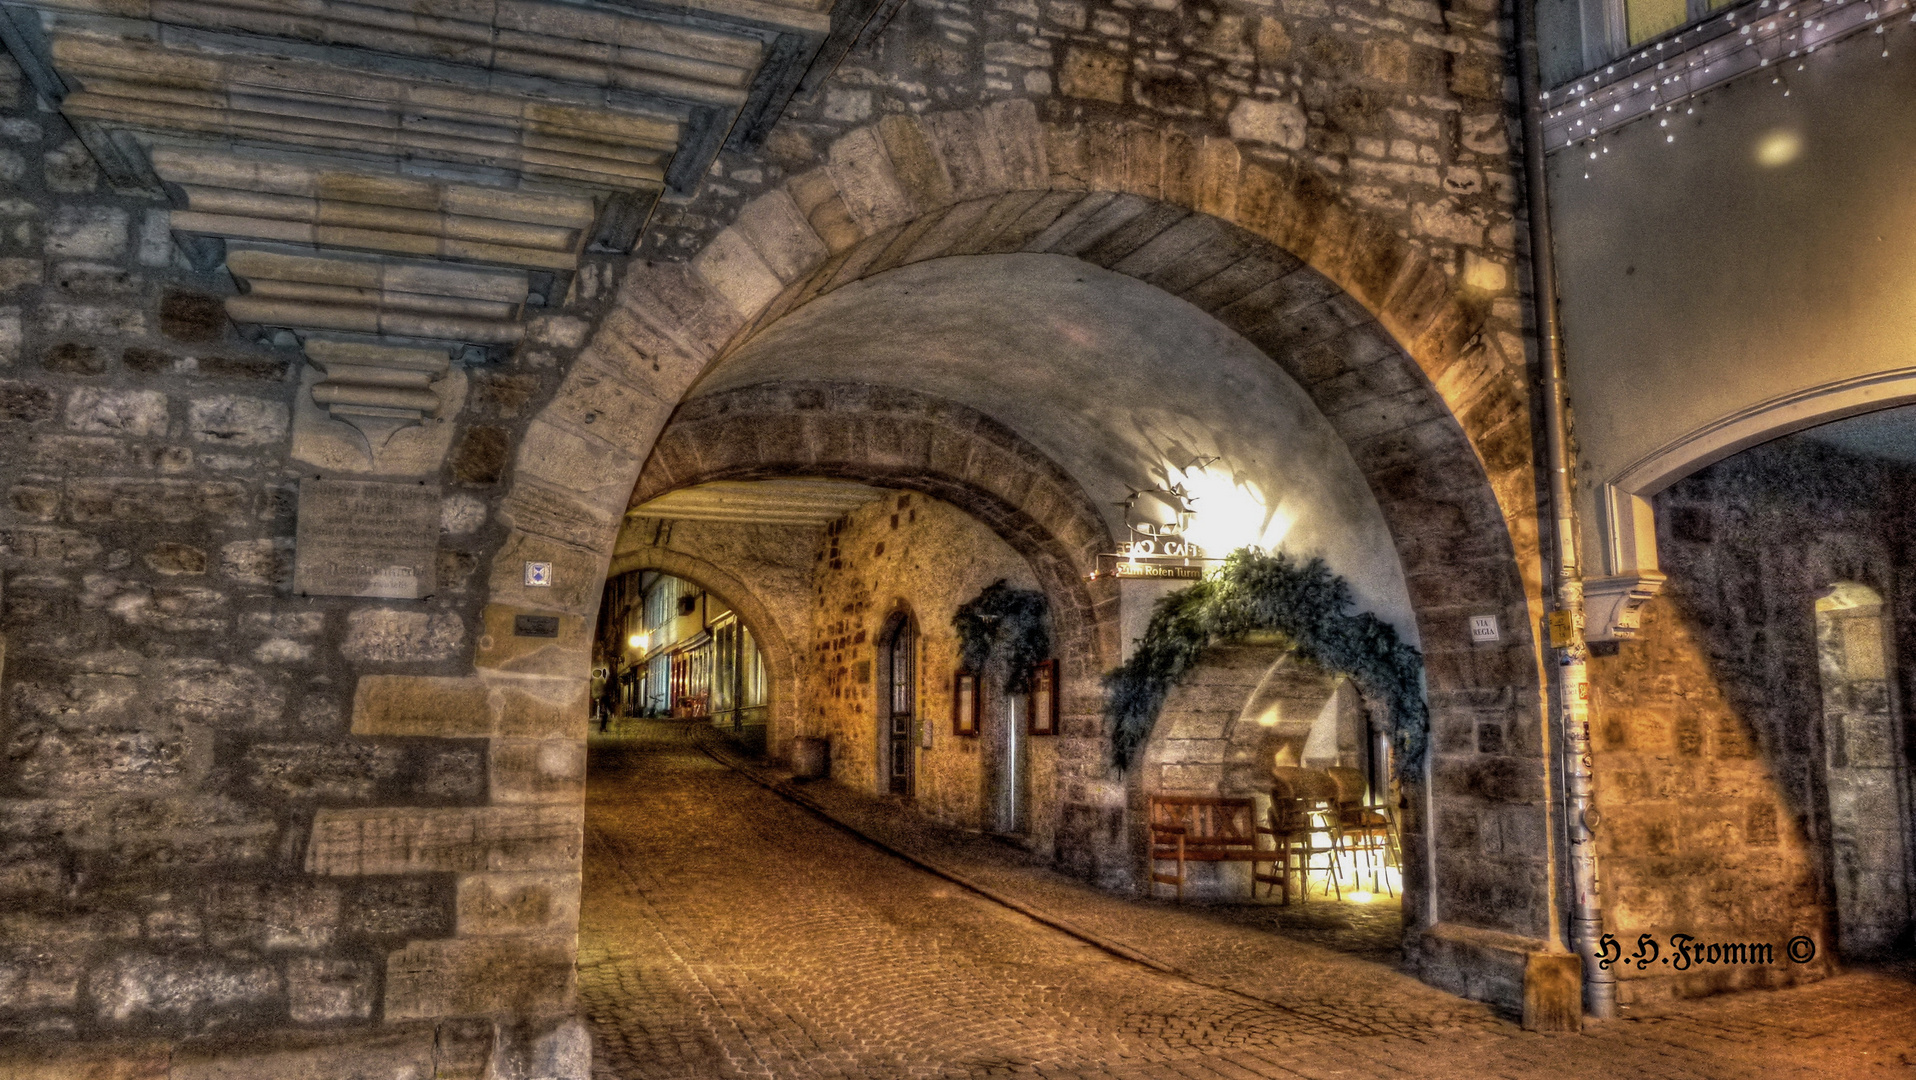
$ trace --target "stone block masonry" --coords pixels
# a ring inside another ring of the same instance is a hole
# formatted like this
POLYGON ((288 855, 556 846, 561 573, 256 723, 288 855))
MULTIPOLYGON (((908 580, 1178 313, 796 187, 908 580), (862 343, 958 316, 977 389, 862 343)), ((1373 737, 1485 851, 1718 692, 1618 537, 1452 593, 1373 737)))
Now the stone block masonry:
MULTIPOLYGON (((452 1017, 512 1015, 532 1025, 502 1053, 532 1062, 563 1023, 571 993, 571 929, 576 920, 585 674, 491 637, 481 573, 503 534, 499 505, 510 452, 491 471, 466 469, 443 446, 422 477, 436 487, 436 540, 419 600, 300 596, 293 587, 298 483, 316 472, 291 456, 304 362, 298 352, 243 337, 220 305, 236 286, 223 272, 199 273, 175 246, 165 203, 112 190, 65 120, 39 103, 11 62, 0 68, 0 491, 0 723, 9 751, 0 780, 0 1045, 46 1060, 84 1044, 154 1039, 173 1076, 362 1074, 488 1076, 497 1043, 491 1021, 452 1017), (531 671, 475 670, 475 660, 508 652, 531 671)), ((527 345, 503 363, 459 375, 471 387, 446 427, 515 446, 536 402, 548 399, 609 293, 596 285, 531 320, 527 345)))
MULTIPOLYGON (((1858 582, 1886 598, 1890 640, 1873 639, 1877 657, 1912 655, 1908 501, 1916 473, 1884 461, 1851 457, 1817 442, 1795 437, 1745 451, 1671 487, 1655 500, 1667 589, 1648 606, 1641 637, 1592 662, 1598 792, 1605 823, 1598 835, 1606 878, 1605 928, 1630 947, 1646 932, 1665 944, 1678 932, 1706 941, 1745 941, 1771 944, 1776 962, 1699 968, 1679 974, 1664 964, 1619 967, 1621 1001, 1629 1005, 1822 978, 1839 956, 1870 956, 1885 923, 1909 933, 1912 883, 1900 872, 1873 898, 1878 910, 1860 913, 1841 904, 1855 838, 1846 835, 1841 700, 1848 687, 1819 668, 1817 600, 1839 582, 1858 582), (1807 964, 1789 962, 1784 943, 1800 934, 1816 942, 1816 959, 1807 964)), ((1908 833, 1910 810, 1891 799, 1871 813, 1877 849, 1908 833)), ((1910 701, 1904 662, 1898 697, 1910 701)))
MULTIPOLYGON (((952 675, 963 665, 951 616, 986 587, 1002 578, 1013 588, 1034 589, 1038 581, 1022 557, 984 525, 947 503, 919 494, 896 493, 851 513, 828 527, 816 553, 810 650, 801 667, 806 706, 800 716, 801 733, 831 736, 834 778, 855 789, 881 794, 888 790, 889 746, 885 631, 895 615, 909 615, 916 637, 912 691, 916 720, 910 737, 913 805, 927 816, 959 827, 994 832, 1020 831, 1001 819, 996 801, 1013 770, 1005 752, 1008 701, 1002 691, 1003 670, 983 672, 983 731, 977 736, 953 735, 952 675), (922 724, 929 724, 929 745, 919 736, 922 724)), ((1035 840, 1047 847, 1055 828, 1053 739, 1028 743, 1017 766, 1026 774, 1019 793, 1035 840)))
MULTIPOLYGON (((634 262, 584 251, 570 285, 495 366, 467 369, 433 440, 402 431, 408 473, 444 488, 434 591, 417 601, 300 597, 291 590, 298 442, 328 415, 310 407, 311 371, 291 353, 244 340, 218 316, 237 283, 201 272, 168 242, 170 207, 110 191, 86 145, 5 66, 0 85, 0 488, 1 710, 11 756, 0 779, 0 951, 0 1033, 24 1046, 67 1047, 119 1038, 164 1040, 178 1076, 241 1072, 582 1076, 570 1006, 569 907, 549 894, 546 917, 524 916, 498 875, 576 873, 577 759, 589 623, 631 481, 687 385, 734 336, 827 288, 913 259, 1029 243, 1107 263, 1135 255, 1189 279, 1163 283, 1245 329, 1344 401, 1338 420, 1390 511, 1442 535, 1400 535, 1403 550, 1462 563, 1502 610, 1520 611, 1537 582, 1518 300, 1500 25, 1487 5, 1260 6, 943 0, 905 6, 891 28, 789 112, 759 150, 723 153, 696 195, 662 201, 634 262), (1374 313, 1439 395, 1418 397, 1356 336, 1331 331, 1374 313), (1301 259, 1353 296, 1290 320, 1280 276, 1301 259), (1167 225, 1162 204, 1217 217, 1288 251, 1282 258, 1167 225), (1428 462, 1494 492, 1495 506, 1458 507, 1428 462), (559 639, 517 638, 518 614, 561 616, 559 639), (553 587, 524 585, 525 561, 552 564, 553 587)), ((1458 753, 1477 828, 1495 819, 1526 709, 1521 659, 1443 674, 1440 709, 1475 709, 1473 730, 1509 729, 1458 753)), ((1081 796, 1059 828, 1121 848, 1094 730, 1068 729, 1060 775, 1081 796)), ((1470 912, 1531 901, 1527 866, 1513 858, 1487 870, 1470 912)), ((1099 656, 1090 598, 1074 648, 1099 656)), ((1427 587, 1434 619, 1459 613, 1433 576, 1427 587)), ((1054 546, 1077 552, 1097 538, 1073 532, 1054 546)), ((1460 649, 1430 633, 1432 654, 1460 649)))

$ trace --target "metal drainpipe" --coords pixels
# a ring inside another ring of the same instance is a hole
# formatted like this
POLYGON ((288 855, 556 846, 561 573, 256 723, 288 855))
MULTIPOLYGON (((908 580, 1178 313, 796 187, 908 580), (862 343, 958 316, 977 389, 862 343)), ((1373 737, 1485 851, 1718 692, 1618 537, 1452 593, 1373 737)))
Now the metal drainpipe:
POLYGON ((1570 472, 1565 384, 1553 242, 1545 183, 1545 155, 1535 0, 1515 0, 1526 199, 1530 230, 1534 304, 1537 324, 1555 541, 1555 611, 1571 623, 1567 641, 1554 641, 1556 709, 1562 732, 1565 813, 1571 893, 1570 944, 1582 956, 1585 1011, 1595 1018, 1611 1018, 1617 1014, 1615 973, 1598 967, 1602 919, 1594 828, 1598 823, 1590 742, 1583 592, 1570 472))

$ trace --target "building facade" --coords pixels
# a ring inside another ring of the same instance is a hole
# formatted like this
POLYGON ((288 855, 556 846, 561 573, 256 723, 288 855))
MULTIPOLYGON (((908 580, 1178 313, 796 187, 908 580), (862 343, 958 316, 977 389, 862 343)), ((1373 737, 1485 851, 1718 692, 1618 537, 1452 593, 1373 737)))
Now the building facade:
MULTIPOLYGON (((1100 573, 1136 527, 1123 502, 1182 486, 1213 552, 1251 545, 1323 558, 1365 610, 1421 651, 1430 753, 1401 779, 1406 968, 1456 994, 1577 1014, 1572 909, 1614 934, 1808 935, 1824 960, 1693 978, 1626 974, 1624 1004, 1815 977, 1845 948, 1895 948, 1909 933, 1908 753, 1899 464, 1826 441, 1739 450, 1903 397, 1909 117, 1912 36, 1904 0, 1671 12, 1544 7, 1542 128, 1525 143, 1514 13, 1486 0, 949 0, 670 4, 320 5, 295 16, 229 5, 1 4, 0 197, 0 717, 10 750, 0 788, 0 1028, 23 1069, 267 1075, 588 1076, 575 970, 587 731, 602 622, 607 581, 661 575, 723 602, 762 658, 766 751, 832 735, 834 779, 915 799, 908 811, 1019 836, 1061 867, 1117 890, 1139 888, 1143 800, 1154 790, 1222 791, 1258 768, 1231 725, 1252 706, 1241 676, 1201 680, 1141 764, 1116 765, 1102 682, 1170 585, 1100 573), (997 580, 1044 595, 1057 679, 1056 733, 1021 740, 1017 695, 986 693, 980 736, 953 735, 954 610, 997 580), (1602 907, 1571 896, 1552 644, 1557 513, 1576 512, 1585 566, 1602 907), (1576 505, 1551 502, 1521 154, 1544 150, 1574 418, 1576 505)), ((1307 672, 1290 688, 1301 710, 1330 692, 1307 672)))

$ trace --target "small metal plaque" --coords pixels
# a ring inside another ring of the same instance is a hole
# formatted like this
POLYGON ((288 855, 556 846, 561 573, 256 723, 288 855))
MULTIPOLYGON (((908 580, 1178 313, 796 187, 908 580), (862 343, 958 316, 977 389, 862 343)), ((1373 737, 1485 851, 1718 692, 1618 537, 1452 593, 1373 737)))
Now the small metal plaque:
POLYGON ((559 631, 559 618, 554 616, 526 615, 522 614, 514 617, 514 636, 525 637, 557 638, 559 631))
POLYGON ((293 588, 298 594, 417 599, 434 591, 441 497, 438 486, 369 481, 303 479, 299 489, 293 588))

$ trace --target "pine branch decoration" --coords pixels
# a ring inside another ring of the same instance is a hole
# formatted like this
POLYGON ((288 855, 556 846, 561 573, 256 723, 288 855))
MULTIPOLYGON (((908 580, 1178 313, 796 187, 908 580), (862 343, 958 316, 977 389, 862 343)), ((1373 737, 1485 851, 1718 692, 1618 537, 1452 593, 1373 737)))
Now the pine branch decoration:
POLYGON ((1107 718, 1111 721, 1113 764, 1124 770, 1136 759, 1157 720, 1169 690, 1212 644, 1255 630, 1273 630, 1287 637, 1299 654, 1334 673, 1349 676, 1366 693, 1387 703, 1398 773, 1421 764, 1428 737, 1428 710, 1422 690, 1422 657, 1415 648, 1400 641, 1394 628, 1369 613, 1349 614, 1354 599, 1348 583, 1316 557, 1302 564, 1282 553, 1267 554, 1248 547, 1229 554, 1221 568, 1202 582, 1161 598, 1133 657, 1105 677, 1107 718))
POLYGON ((959 609, 951 621, 960 638, 964 665, 972 672, 982 673, 992 654, 1001 644, 1009 647, 1005 692, 1015 694, 1030 692, 1032 667, 1050 656, 1051 644, 1046 624, 1049 607, 1042 591, 1014 589, 1002 578, 959 609))

